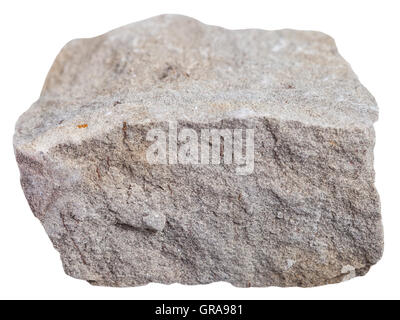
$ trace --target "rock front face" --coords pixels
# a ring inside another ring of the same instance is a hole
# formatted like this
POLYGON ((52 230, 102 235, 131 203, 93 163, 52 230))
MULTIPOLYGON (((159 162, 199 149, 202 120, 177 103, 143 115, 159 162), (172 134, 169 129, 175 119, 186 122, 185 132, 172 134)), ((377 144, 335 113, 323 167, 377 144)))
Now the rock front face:
POLYGON ((236 286, 315 286, 339 282, 364 274, 382 257, 383 241, 379 198, 374 185, 373 152, 375 138, 373 124, 379 115, 376 103, 338 52, 332 38, 318 32, 245 30, 233 31, 206 25, 187 17, 164 15, 130 25, 92 39, 74 40, 66 45, 51 68, 39 100, 17 120, 14 146, 24 192, 34 214, 42 223, 54 246, 60 253, 65 272, 71 276, 97 285, 118 286, 136 286, 153 282, 162 283, 203 284, 219 281, 229 282, 236 286))

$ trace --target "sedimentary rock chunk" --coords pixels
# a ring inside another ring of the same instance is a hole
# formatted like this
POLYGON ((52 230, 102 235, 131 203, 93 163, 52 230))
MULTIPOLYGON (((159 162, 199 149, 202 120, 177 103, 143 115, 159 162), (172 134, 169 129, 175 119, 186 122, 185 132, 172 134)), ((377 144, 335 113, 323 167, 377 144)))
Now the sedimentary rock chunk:
POLYGON ((124 286, 144 285, 150 282, 194 284, 226 281, 238 286, 315 286, 338 282, 366 273, 382 256, 383 242, 379 198, 374 186, 373 151, 375 139, 373 125, 379 115, 376 103, 338 52, 332 38, 318 32, 245 30, 233 31, 206 25, 187 17, 166 15, 129 25, 92 39, 74 40, 66 45, 51 68, 39 100, 18 119, 14 140, 15 152, 21 174, 22 186, 33 213, 41 221, 55 248, 60 252, 65 272, 71 276, 97 285, 124 286))

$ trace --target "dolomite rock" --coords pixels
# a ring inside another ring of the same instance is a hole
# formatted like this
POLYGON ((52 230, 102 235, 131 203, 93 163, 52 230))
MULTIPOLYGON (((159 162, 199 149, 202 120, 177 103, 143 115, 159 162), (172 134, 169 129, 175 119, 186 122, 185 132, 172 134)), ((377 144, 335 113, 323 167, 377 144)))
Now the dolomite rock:
POLYGON ((379 198, 374 186, 373 151, 375 138, 373 124, 379 118, 375 100, 361 84, 349 66, 338 53, 333 39, 321 33, 289 30, 272 31, 252 30, 233 31, 206 25, 187 17, 164 15, 130 25, 92 39, 73 40, 61 51, 50 71, 39 100, 17 121, 14 143, 16 158, 20 169, 22 186, 33 213, 42 223, 54 246, 60 253, 65 273, 96 285, 119 286, 137 286, 151 282, 197 284, 226 281, 236 286, 314 286, 335 283, 365 274, 382 256, 383 238, 379 198), (147 139, 148 132, 156 128, 168 134, 174 121, 178 131, 186 127, 199 134, 202 129, 229 129, 254 130, 254 169, 239 175, 235 164, 202 164, 174 162, 169 153, 168 164, 150 163, 146 155, 152 142, 147 139))

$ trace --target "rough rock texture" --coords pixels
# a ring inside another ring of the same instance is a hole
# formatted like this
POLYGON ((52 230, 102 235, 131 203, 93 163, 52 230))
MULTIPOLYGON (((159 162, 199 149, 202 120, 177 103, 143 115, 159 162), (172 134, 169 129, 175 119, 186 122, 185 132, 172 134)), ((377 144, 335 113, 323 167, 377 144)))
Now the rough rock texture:
POLYGON ((14 140, 15 153, 20 169, 22 186, 34 214, 40 220, 61 257, 67 275, 98 285, 135 286, 151 282, 195 284, 226 281, 238 286, 313 286, 339 282, 366 273, 380 258, 384 249, 379 198, 374 186, 373 151, 375 139, 373 125, 379 115, 376 103, 338 52, 332 38, 318 32, 245 30, 233 31, 205 25, 187 17, 166 15, 133 24, 92 39, 73 40, 61 51, 49 73, 40 98, 18 121, 14 140), (203 128, 253 128, 255 137, 254 172, 248 175, 237 175, 234 165, 168 165, 150 164, 145 157, 150 144, 145 135, 153 128, 168 128, 169 120, 197 131, 203 128))

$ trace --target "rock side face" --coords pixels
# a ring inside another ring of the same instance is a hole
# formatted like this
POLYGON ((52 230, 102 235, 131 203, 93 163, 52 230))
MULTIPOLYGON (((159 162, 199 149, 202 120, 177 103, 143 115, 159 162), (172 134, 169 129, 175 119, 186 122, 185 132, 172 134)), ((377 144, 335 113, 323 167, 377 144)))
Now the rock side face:
POLYGON ((340 282, 366 273, 382 256, 383 238, 379 198, 374 185, 373 152, 375 137, 373 125, 379 115, 376 103, 338 52, 332 38, 318 32, 245 30, 233 31, 206 25, 187 17, 166 15, 129 25, 92 39, 74 40, 66 45, 51 68, 39 100, 17 120, 14 148, 21 175, 21 184, 32 211, 42 223, 54 246, 60 253, 65 272, 71 276, 97 285, 118 286, 136 286, 154 282, 161 283, 204 284, 219 281, 229 282, 236 286, 314 286, 340 282), (217 135, 202 139, 203 132, 217 135))

